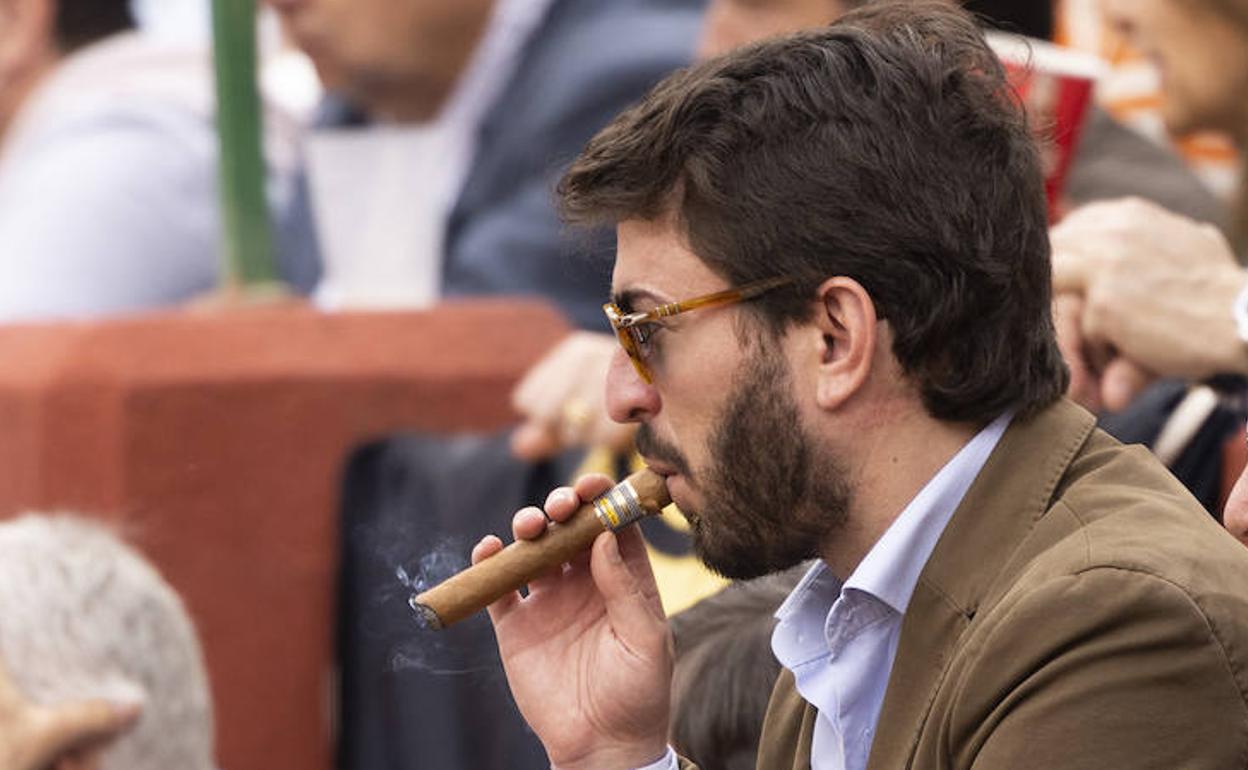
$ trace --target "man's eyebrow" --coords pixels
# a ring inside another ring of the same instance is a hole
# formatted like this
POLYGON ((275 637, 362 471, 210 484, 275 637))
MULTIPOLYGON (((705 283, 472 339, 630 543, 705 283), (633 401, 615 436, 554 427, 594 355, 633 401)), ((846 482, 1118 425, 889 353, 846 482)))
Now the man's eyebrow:
POLYGON ((648 300, 656 306, 664 303, 659 297, 649 290, 637 288, 631 288, 612 293, 611 301, 624 313, 635 312, 635 308, 643 301, 648 300))

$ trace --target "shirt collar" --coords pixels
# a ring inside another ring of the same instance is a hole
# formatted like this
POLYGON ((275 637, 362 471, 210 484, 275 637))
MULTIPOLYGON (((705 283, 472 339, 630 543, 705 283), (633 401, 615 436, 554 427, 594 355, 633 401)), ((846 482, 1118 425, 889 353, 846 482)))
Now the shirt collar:
POLYGON ((841 585, 822 560, 815 560, 801 579, 774 613, 774 617, 781 622, 791 620, 799 614, 805 606, 834 590, 833 596, 840 591, 841 585))
POLYGON ((773 632, 772 641, 773 652, 780 663, 791 670, 827 654, 825 621, 841 590, 841 583, 822 560, 817 559, 775 613, 778 623, 773 632))

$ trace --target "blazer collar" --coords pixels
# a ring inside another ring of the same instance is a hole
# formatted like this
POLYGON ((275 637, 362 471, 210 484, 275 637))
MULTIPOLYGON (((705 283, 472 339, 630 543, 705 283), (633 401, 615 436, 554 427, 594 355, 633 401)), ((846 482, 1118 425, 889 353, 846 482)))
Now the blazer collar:
POLYGON ((962 634, 1017 549, 1049 507, 1060 479, 1095 427, 1093 416, 1065 399, 1026 421, 1013 421, 951 519, 924 568, 903 621, 899 643, 868 764, 868 770, 895 770, 908 764, 940 682, 962 634))

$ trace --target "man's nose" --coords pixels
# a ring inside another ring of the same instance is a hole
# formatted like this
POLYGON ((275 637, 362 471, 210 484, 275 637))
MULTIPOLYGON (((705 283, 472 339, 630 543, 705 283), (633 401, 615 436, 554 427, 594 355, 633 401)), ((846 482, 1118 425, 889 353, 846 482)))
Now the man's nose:
POLYGON ((661 406, 658 393, 654 386, 643 381, 626 354, 623 350, 617 350, 611 361, 607 376, 606 391, 606 405, 608 414, 612 420, 620 423, 643 422, 657 415, 661 406))

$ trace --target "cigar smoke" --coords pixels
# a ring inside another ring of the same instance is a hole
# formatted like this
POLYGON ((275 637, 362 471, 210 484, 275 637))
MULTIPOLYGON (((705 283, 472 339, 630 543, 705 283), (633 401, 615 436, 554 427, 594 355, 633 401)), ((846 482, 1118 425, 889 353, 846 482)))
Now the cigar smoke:
POLYGON ((394 570, 395 584, 390 594, 389 611, 406 615, 406 634, 396 642, 389 661, 390 670, 397 672, 415 670, 434 675, 451 675, 496 674, 498 665, 491 650, 476 650, 461 638, 449 638, 427 622, 425 614, 410 605, 409 597, 439 583, 467 566, 468 545, 458 539, 443 541, 431 550, 408 563, 416 565, 411 569, 400 563, 394 570))
MULTIPOLYGON (((464 544, 446 542, 417 559, 417 568, 410 572, 402 563, 394 568, 395 578, 409 597, 422 592, 466 568, 468 560, 465 555, 464 544)), ((424 614, 418 611, 409 599, 408 606, 413 612, 413 619, 423 627, 430 627, 424 614)))
POLYGON ((492 640, 487 619, 471 624, 454 636, 428 628, 408 604, 409 596, 439 583, 468 566, 471 545, 464 536, 448 536, 435 525, 406 516, 394 516, 354 529, 350 535, 363 562, 358 568, 368 589, 353 606, 354 647, 371 650, 367 663, 406 678, 415 675, 470 675, 492 681, 502 677, 496 651, 484 642, 492 640))

